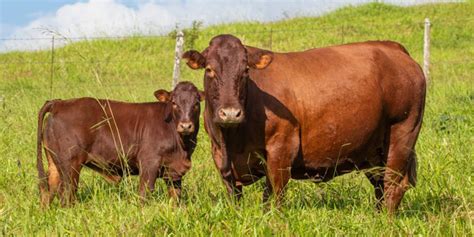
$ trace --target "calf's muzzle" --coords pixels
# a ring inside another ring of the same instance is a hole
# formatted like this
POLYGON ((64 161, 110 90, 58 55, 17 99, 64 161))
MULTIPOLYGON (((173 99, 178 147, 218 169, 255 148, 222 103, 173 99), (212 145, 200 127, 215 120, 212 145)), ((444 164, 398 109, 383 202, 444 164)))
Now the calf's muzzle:
POLYGON ((194 124, 191 122, 180 122, 177 127, 178 134, 179 133, 185 135, 192 134, 190 133, 194 132, 194 124))

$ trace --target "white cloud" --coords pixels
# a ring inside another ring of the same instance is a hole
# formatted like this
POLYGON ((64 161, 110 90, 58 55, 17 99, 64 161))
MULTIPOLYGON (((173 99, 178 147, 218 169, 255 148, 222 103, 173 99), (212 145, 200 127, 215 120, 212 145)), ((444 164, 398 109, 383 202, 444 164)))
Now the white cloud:
MULTIPOLYGON (((161 34, 170 30, 178 23, 182 26, 187 26, 194 20, 202 20, 206 25, 218 23, 249 20, 268 21, 277 20, 287 16, 318 15, 345 5, 372 2, 368 0, 311 0, 281 1, 259 0, 255 1, 245 0, 180 0, 168 1, 138 0, 135 8, 124 4, 119 0, 90 0, 86 2, 81 2, 63 6, 54 13, 43 15, 28 24, 13 31, 9 38, 47 38, 52 36, 44 30, 57 32, 69 38, 82 37, 113 36, 123 36, 141 34, 148 35, 161 34)), ((0 51, 44 49, 50 47, 50 40, 31 40, 25 41, 5 40, 0 43, 0 51)), ((389 2, 405 5, 427 2, 435 2, 432 0, 413 0, 405 1, 389 0, 389 2)))

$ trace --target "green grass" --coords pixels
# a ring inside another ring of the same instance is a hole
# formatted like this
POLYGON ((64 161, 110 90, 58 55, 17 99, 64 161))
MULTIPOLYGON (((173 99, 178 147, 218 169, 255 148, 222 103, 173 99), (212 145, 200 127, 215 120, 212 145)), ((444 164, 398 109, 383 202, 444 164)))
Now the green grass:
MULTIPOLYGON (((170 88, 173 63, 174 40, 166 37, 156 38, 137 37, 118 40, 97 40, 74 43, 55 51, 53 90, 50 92, 50 51, 0 53, 0 150, 2 165, 0 169, 0 227, 2 235, 137 235, 169 234, 193 236, 224 235, 340 235, 404 236, 408 235, 441 236, 472 236, 474 213, 473 163, 474 125, 474 32, 473 3, 423 5, 405 8, 379 4, 345 8, 321 17, 307 17, 262 24, 257 22, 236 23, 214 26, 204 29, 196 43, 196 49, 204 49, 211 37, 220 33, 234 33, 248 44, 280 51, 291 51, 357 41, 380 39, 396 40, 404 44, 416 61, 422 60, 423 19, 429 16, 432 22, 432 68, 423 127, 417 145, 419 161, 419 178, 417 187, 407 192, 397 216, 390 220, 385 213, 377 213, 374 208, 373 189, 362 173, 352 173, 318 185, 304 181, 291 181, 288 187, 285 202, 281 209, 272 208, 264 213, 261 200, 263 182, 244 188, 245 196, 239 205, 227 204, 224 188, 211 158, 209 141, 203 129, 200 133, 198 145, 193 157, 193 169, 185 176, 183 204, 178 207, 168 200, 163 182, 158 182, 158 189, 146 206, 140 207, 137 196, 138 179, 134 176, 117 186, 109 184, 94 172, 84 169, 81 178, 78 203, 72 208, 60 208, 57 202, 47 211, 40 211, 35 162, 37 112, 46 99, 90 96, 135 102, 154 100, 153 91, 159 88, 170 88)), ((202 72, 195 72, 182 66, 183 78, 194 82, 202 89, 202 72)))

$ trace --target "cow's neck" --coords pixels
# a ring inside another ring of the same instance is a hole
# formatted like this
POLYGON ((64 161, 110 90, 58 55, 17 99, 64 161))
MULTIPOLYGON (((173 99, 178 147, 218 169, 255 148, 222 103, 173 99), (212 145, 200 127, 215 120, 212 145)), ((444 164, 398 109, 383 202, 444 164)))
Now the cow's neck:
POLYGON ((230 152, 235 152, 240 153, 240 152, 243 148, 245 142, 245 138, 244 133, 245 129, 244 128, 246 124, 243 122, 243 123, 238 125, 237 127, 227 128, 219 128, 221 132, 222 136, 222 142, 226 144, 227 151, 230 152))
POLYGON ((196 144, 196 139, 197 133, 195 132, 189 135, 179 135, 179 144, 182 149, 189 155, 194 151, 196 144))

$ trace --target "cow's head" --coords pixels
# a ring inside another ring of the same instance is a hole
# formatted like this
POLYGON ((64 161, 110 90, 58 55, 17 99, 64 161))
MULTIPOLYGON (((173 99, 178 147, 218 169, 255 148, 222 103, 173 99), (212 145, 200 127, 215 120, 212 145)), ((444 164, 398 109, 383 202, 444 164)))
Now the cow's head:
POLYGON ((156 98, 160 101, 169 103, 168 108, 172 111, 167 111, 167 116, 171 116, 176 126, 177 131, 181 135, 188 135, 193 133, 199 125, 200 107, 200 101, 203 101, 204 93, 200 91, 190 82, 179 82, 171 93, 167 91, 162 89, 158 90, 154 93, 156 98))
POLYGON ((206 106, 209 106, 213 121, 222 126, 230 126, 238 124, 244 121, 245 116, 244 111, 246 98, 248 74, 249 68, 262 69, 266 67, 271 63, 273 56, 272 52, 255 48, 244 46, 239 39, 231 35, 220 35, 213 38, 210 42, 209 46, 201 53, 197 51, 193 50, 188 51, 183 54, 183 58, 187 60, 187 65, 193 69, 205 69, 204 80, 204 85, 206 93, 206 106))

